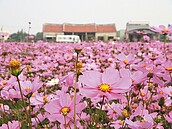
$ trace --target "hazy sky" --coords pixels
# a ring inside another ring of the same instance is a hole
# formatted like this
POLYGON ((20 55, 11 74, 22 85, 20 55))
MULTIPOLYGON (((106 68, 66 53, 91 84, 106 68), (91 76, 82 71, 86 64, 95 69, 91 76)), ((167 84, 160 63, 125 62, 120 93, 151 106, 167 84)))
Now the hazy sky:
POLYGON ((27 22, 31 22, 31 33, 42 32, 42 25, 45 23, 54 23, 58 24, 67 23, 73 23, 77 24, 88 23, 95 23, 99 24, 114 23, 116 24, 117 30, 125 28, 128 21, 148 21, 152 27, 153 25, 157 26, 163 24, 167 26, 168 24, 172 24, 172 0, 0 0, 0 28, 3 28, 3 30, 7 30, 11 32, 16 32, 22 29, 28 33, 29 23, 27 22))

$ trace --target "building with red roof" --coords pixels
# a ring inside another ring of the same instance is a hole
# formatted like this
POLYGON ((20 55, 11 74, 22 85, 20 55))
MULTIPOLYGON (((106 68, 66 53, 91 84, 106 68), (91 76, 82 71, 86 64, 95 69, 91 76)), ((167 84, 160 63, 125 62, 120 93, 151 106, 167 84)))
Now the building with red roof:
POLYGON ((78 35, 80 37, 81 41, 89 41, 100 40, 105 41, 114 40, 112 39, 116 38, 116 28, 115 24, 94 24, 96 23, 88 24, 72 24, 68 23, 60 24, 51 24, 47 23, 43 25, 43 36, 44 40, 49 41, 56 41, 56 36, 59 35, 78 35))

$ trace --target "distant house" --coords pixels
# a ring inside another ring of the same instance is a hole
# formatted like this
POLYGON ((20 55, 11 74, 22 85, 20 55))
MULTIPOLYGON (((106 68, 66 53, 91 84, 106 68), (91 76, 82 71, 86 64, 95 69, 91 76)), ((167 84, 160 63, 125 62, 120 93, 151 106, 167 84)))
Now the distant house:
POLYGON ((9 32, 5 31, 4 32, 1 28, 0 33, 0 42, 3 42, 7 40, 9 36, 9 32))
POLYGON ((125 30, 123 29, 119 30, 118 29, 116 36, 117 36, 117 40, 121 42, 125 41, 124 40, 124 38, 125 30))
POLYGON ((143 36, 144 35, 145 35, 149 36, 151 40, 157 40, 159 37, 159 35, 151 30, 151 29, 148 22, 128 22, 126 25, 126 29, 125 31, 124 38, 126 41, 133 42, 141 41, 143 36))
POLYGON ((116 28, 115 24, 94 24, 96 23, 90 24, 71 24, 67 23, 61 24, 51 24, 47 23, 43 25, 43 39, 46 41, 55 41, 57 35, 78 35, 80 37, 81 41, 88 41, 101 40, 106 42, 110 40, 113 40, 116 36, 116 28))

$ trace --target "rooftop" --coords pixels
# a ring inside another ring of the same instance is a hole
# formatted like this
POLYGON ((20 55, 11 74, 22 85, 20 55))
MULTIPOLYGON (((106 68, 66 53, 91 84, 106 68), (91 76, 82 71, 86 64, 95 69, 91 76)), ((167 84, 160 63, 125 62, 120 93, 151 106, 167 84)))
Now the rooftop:
POLYGON ((51 24, 47 23, 43 25, 43 32, 97 32, 101 33, 106 32, 116 32, 116 28, 115 24, 97 24, 93 23, 89 24, 72 24, 68 23, 60 24, 51 24))

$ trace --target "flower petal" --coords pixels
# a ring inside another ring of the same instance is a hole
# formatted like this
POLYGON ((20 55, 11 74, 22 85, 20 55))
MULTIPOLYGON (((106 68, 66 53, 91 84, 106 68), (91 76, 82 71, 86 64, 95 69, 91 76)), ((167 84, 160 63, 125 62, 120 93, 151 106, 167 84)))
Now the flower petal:
POLYGON ((82 74, 79 78, 79 82, 85 84, 86 86, 94 88, 99 86, 97 85, 100 85, 102 81, 101 80, 101 73, 97 71, 87 71, 89 72, 84 72, 83 75, 82 74))
POLYGON ((82 95, 88 98, 96 97, 98 94, 98 90, 91 88, 80 88, 79 90, 81 94, 82 95))
POLYGON ((103 72, 102 77, 102 82, 110 85, 115 83, 119 80, 120 76, 119 78, 119 72, 113 68, 109 67, 111 68, 108 68, 103 72))

